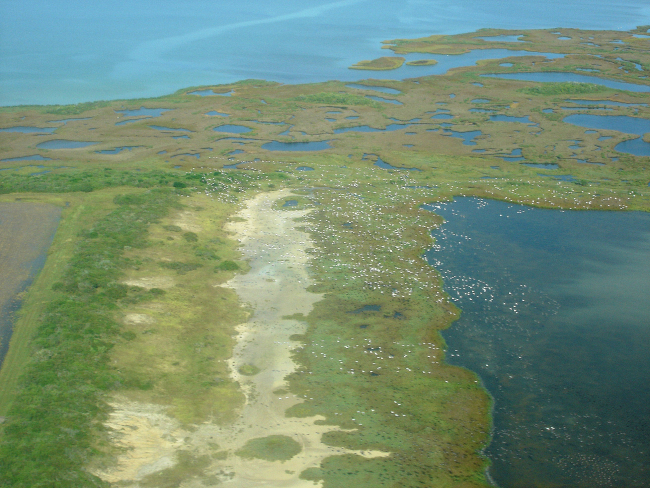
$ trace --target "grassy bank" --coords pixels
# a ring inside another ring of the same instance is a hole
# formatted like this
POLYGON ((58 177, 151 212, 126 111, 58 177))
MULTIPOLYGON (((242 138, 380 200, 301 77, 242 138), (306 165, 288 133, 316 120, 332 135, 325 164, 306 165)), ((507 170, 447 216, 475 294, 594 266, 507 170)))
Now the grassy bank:
POLYGON ((217 286, 246 264, 237 264, 237 252, 221 228, 233 206, 195 193, 205 187, 221 194, 244 192, 254 179, 248 175, 238 176, 152 172, 126 180, 134 185, 159 188, 110 188, 129 176, 125 171, 116 178, 112 171, 97 170, 36 179, 17 176, 3 181, 4 199, 30 199, 67 205, 47 263, 30 291, 15 327, 16 331, 0 379, 3 392, 1 410, 6 419, 1 425, 0 476, 1 486, 102 486, 106 484, 86 470, 88 464, 108 463, 115 448, 107 442, 105 426, 110 398, 115 393, 174 407, 171 412, 183 422, 226 419, 241 401, 236 385, 229 381, 224 363, 232 347, 231 328, 242 318, 235 294, 217 286), (147 307, 168 307, 159 333, 148 323, 131 319, 147 307), (132 283, 143 273, 153 272, 162 277, 176 276, 173 289, 132 283), (83 181, 99 191, 68 193, 83 181), (12 190, 45 192, 14 195, 12 190), (160 354, 166 345, 170 348, 164 356, 160 354))

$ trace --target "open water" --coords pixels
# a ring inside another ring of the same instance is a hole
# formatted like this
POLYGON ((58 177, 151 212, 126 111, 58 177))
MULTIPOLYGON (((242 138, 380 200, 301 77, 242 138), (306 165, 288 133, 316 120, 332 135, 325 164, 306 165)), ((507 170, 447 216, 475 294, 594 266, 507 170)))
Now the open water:
POLYGON ((443 334, 448 344, 448 362, 477 371, 494 400, 494 439, 485 452, 492 459, 491 475, 502 488, 529 487, 650 487, 650 290, 650 215, 636 212, 572 211, 545 210, 474 198, 460 198, 430 207, 447 221, 433 233, 437 243, 426 257, 443 275, 446 290, 462 312, 460 319, 443 334))
MULTIPOLYGON (((0 105, 72 103, 95 100, 160 96, 191 86, 228 83, 249 77, 288 83, 318 82, 333 79, 353 81, 369 77, 384 78, 384 73, 348 70, 349 66, 363 59, 371 59, 387 54, 381 47, 380 40, 466 32, 486 27, 517 29, 566 27, 625 30, 650 23, 650 5, 647 0, 552 0, 538 1, 506 0, 402 0, 246 0, 238 2, 218 2, 203 0, 97 0, 90 2, 66 0, 0 0, 0 105)), ((420 76, 416 66, 400 76, 420 76)))

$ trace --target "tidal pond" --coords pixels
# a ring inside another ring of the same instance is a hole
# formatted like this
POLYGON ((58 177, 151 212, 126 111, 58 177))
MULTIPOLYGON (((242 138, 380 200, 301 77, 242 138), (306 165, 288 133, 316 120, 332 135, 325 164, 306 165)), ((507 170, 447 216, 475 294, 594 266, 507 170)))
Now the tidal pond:
POLYGON ((561 487, 650 486, 650 422, 650 356, 647 352, 650 347, 650 215, 637 212, 571 211, 540 209, 474 198, 458 198, 451 202, 427 206, 447 221, 432 233, 437 243, 426 255, 428 262, 441 272, 446 290, 463 314, 444 334, 448 347, 447 361, 476 371, 494 398, 494 438, 485 453, 492 459, 491 476, 501 488, 554 486, 561 487))
POLYGON ((233 133, 247 133, 252 131, 253 129, 245 126, 232 124, 226 124, 213 128, 213 130, 218 132, 233 133))
POLYGON ((26 156, 11 158, 0 159, 0 162, 6 162, 25 161, 30 160, 43 161, 50 160, 53 158, 44 157, 40 155, 28 155, 30 156, 26 156))
POLYGON ((173 109, 157 108, 146 108, 142 106, 138 109, 133 109, 115 110, 115 112, 129 117, 134 116, 159 117, 164 113, 172 110, 173 109))
POLYGON ((15 127, 0 128, 0 132, 8 132, 29 133, 52 133, 59 127, 40 127, 18 126, 13 126, 15 127))
POLYGON ((20 308, 22 298, 21 293, 29 287, 44 265, 47 257, 47 251, 52 242, 61 214, 61 208, 51 205, 27 202, 0 202, 0 269, 2 273, 0 284, 0 367, 8 350, 13 330, 14 315, 20 308))
POLYGON ((588 83, 605 86, 612 89, 636 92, 650 92, 650 85, 643 85, 617 81, 598 77, 565 72, 530 72, 528 73, 512 73, 484 74, 479 76, 498 78, 540 82, 569 82, 588 83))
POLYGON ((287 142, 271 141, 260 146, 264 149, 272 151, 317 151, 332 148, 327 141, 298 142, 287 142))
POLYGON ((64 140, 60 139, 56 139, 43 142, 36 145, 37 148, 42 149, 73 149, 82 148, 98 144, 98 142, 64 140))
POLYGON ((650 119, 620 115, 616 116, 583 114, 574 114, 564 118, 563 121, 572 124, 593 129, 600 129, 613 130, 630 134, 635 134, 641 136, 637 138, 621 142, 614 147, 615 150, 639 156, 650 156, 650 143, 644 141, 642 137, 645 133, 650 133, 650 119))
POLYGON ((346 87, 359 89, 366 90, 372 90, 384 93, 389 94, 397 95, 403 93, 399 90, 387 87, 370 85, 358 84, 346 84, 346 87))

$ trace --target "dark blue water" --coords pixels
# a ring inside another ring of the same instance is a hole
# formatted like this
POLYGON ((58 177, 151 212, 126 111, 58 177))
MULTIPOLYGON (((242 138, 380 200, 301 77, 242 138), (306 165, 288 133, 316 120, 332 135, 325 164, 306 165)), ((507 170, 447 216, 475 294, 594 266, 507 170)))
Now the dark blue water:
POLYGON ((427 253, 427 260, 442 273, 446 289, 463 314, 444 334, 448 347, 448 361, 476 371, 494 398, 494 439, 485 452, 494 462, 489 473, 502 488, 527 487, 650 487, 650 287, 650 214, 546 210, 472 198, 459 198, 454 201, 429 207, 446 219, 446 223, 433 233, 437 245, 427 253))

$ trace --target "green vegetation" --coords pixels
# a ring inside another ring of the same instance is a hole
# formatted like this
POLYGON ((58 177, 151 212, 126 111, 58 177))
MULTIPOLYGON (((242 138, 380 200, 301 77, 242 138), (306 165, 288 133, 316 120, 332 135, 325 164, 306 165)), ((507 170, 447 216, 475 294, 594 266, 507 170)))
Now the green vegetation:
POLYGON ((351 105, 364 105, 379 108, 380 104, 377 102, 360 95, 340 93, 323 92, 319 93, 298 96, 291 99, 295 101, 331 105, 340 105, 344 106, 351 105))
POLYGON ((540 95, 544 96, 555 95, 583 94, 597 93, 610 90, 605 86, 588 83, 566 82, 561 82, 557 83, 549 82, 534 87, 526 88, 520 90, 524 93, 532 95, 540 95))
MULTIPOLYGON (((57 113, 89 116, 100 145, 88 150, 40 150, 30 134, 4 133, 2 150, 7 159, 37 154, 57 160, 43 162, 47 174, 36 173, 29 161, 1 163, 0 193, 3 201, 48 201, 65 209, 44 273, 28 293, 0 379, 0 415, 7 417, 0 425, 0 485, 22 487, 106 486, 93 474, 135 448, 110 442, 105 427, 127 402, 157 406, 176 424, 175 465, 136 481, 142 486, 179 486, 186 482, 216 484, 221 479, 212 468, 235 451, 187 445, 201 438, 196 429, 234 421, 246 398, 227 367, 235 341, 235 325, 245 322, 248 313, 226 281, 249 268, 225 226, 242 203, 263 190, 291 188, 271 208, 286 211, 311 210, 300 222, 309 236, 309 273, 316 283, 310 290, 324 295, 310 313, 289 315, 307 327, 293 353, 298 368, 276 394, 302 399, 285 413, 295 417, 323 416, 319 422, 334 429, 321 437, 323 442, 346 449, 387 452, 391 456, 368 458, 348 454, 329 457, 300 477, 333 486, 486 486, 485 461, 479 451, 490 439, 489 399, 472 373, 444 364, 445 345, 439 333, 459 315, 446 298, 439 275, 422 261, 421 252, 431 246, 430 231, 442 221, 419 205, 464 194, 550 208, 650 210, 648 158, 619 153, 612 148, 627 136, 611 131, 591 131, 562 122, 566 94, 637 104, 647 96, 580 83, 536 84, 478 76, 502 70, 503 58, 407 82, 373 82, 401 90, 400 105, 375 102, 340 82, 295 86, 252 80, 218 87, 234 96, 205 98, 178 93, 146 102, 148 106, 175 108, 161 117, 161 125, 191 129, 192 139, 175 139, 138 123, 116 127, 115 111, 144 101, 101 102, 64 107, 12 107, 0 109, 0 126, 44 126, 57 113), (213 133, 214 118, 202 115, 216 109, 255 129, 254 137, 235 141, 213 133), (260 146, 283 137, 294 142, 329 139, 333 148, 315 152, 268 152, 260 146), (433 115, 443 107, 457 133, 480 131, 469 145, 449 133, 433 115), (505 158, 518 148, 527 162, 557 164, 559 170, 531 168, 505 158), (528 116, 531 123, 493 122, 480 108, 519 118, 528 116), (116 156, 95 153, 95 149, 139 145, 116 156), (333 132, 355 125, 372 127, 373 132, 333 132), (573 183, 550 178, 554 173, 573 175, 573 183), (382 130, 394 122, 406 127, 382 130), (237 171, 222 166, 241 162, 237 171), (304 164, 314 171, 296 170, 304 164), (374 166, 379 159, 390 166, 374 166), (282 207, 290 199, 298 205, 282 207), (183 155, 201 153, 200 159, 183 155), (577 157, 597 164, 579 163, 577 157)), ((525 31, 526 49, 574 54, 544 62, 544 71, 573 71, 597 63, 600 76, 647 84, 636 69, 625 74, 618 59, 650 66, 649 52, 625 33, 566 30, 572 41, 557 41, 551 30, 525 31), (608 50, 594 60, 578 40, 591 35, 608 50), (607 43, 616 36, 627 42, 619 52, 607 43)), ((394 41, 394 52, 456 52, 496 46, 471 34, 394 41)), ((289 460, 300 451, 300 445, 288 436, 253 439, 236 455, 252 459, 289 460)), ((52 138, 81 139, 88 136, 86 123, 71 122, 58 128, 52 138)), ((650 107, 616 105, 607 113, 650 118, 650 107)), ((539 71, 540 57, 517 57, 512 70, 539 71)), ((242 384, 260 371, 247 363, 239 368, 242 384)), ((482 36, 522 34, 514 31, 484 30, 482 36)), ((521 49, 521 43, 496 43, 500 48, 521 49)), ((128 439, 127 426, 118 438, 128 439)))
POLYGON ((247 442, 244 447, 235 453, 242 458, 255 458, 270 461, 286 461, 294 457, 302 451, 300 444, 290 437, 282 435, 273 435, 268 437, 252 439, 247 442))
POLYGON ((382 57, 372 60, 366 60, 360 61, 354 65, 349 67, 350 69, 365 70, 391 70, 396 69, 400 67, 404 64, 405 58, 401 57, 382 57))
POLYGON ((255 365, 245 364, 240 367, 238 371, 243 375, 248 376, 253 376, 259 373, 260 369, 256 366, 255 365))
POLYGON ((240 268, 238 264, 233 261, 229 260, 224 260, 224 261, 220 263, 217 267, 217 269, 225 271, 235 271, 239 269, 240 268))
POLYGON ((114 201, 118 207, 90 228, 86 235, 79 238, 75 252, 61 281, 53 286, 60 294, 47 306, 34 339, 35 350, 16 397, 7 415, 9 419, 3 430, 0 458, 3 467, 0 478, 4 486, 23 487, 38 487, 105 486, 103 482, 85 471, 83 467, 97 451, 104 436, 102 420, 106 418, 107 408, 103 398, 106 392, 119 388, 124 379, 109 364, 109 353, 118 338, 119 326, 111 316, 116 304, 142 290, 119 284, 120 270, 128 263, 123 255, 125 246, 135 248, 145 246, 148 225, 164 216, 177 202, 177 196, 170 191, 154 190, 145 193, 117 196, 114 201))
POLYGON ((98 101, 94 102, 86 102, 72 105, 68 105, 48 107, 45 108, 45 113, 57 115, 77 115, 94 109, 101 108, 108 106, 111 102, 103 101, 98 101))
POLYGON ((146 476, 139 485, 145 488, 178 488, 184 482, 203 475, 205 470, 211 464, 211 456, 207 455, 198 456, 189 451, 182 450, 177 453, 177 462, 174 466, 146 476))
POLYGON ((430 66, 438 64, 437 60, 433 59, 423 59, 421 60, 416 60, 407 62, 406 64, 410 66, 430 66))

